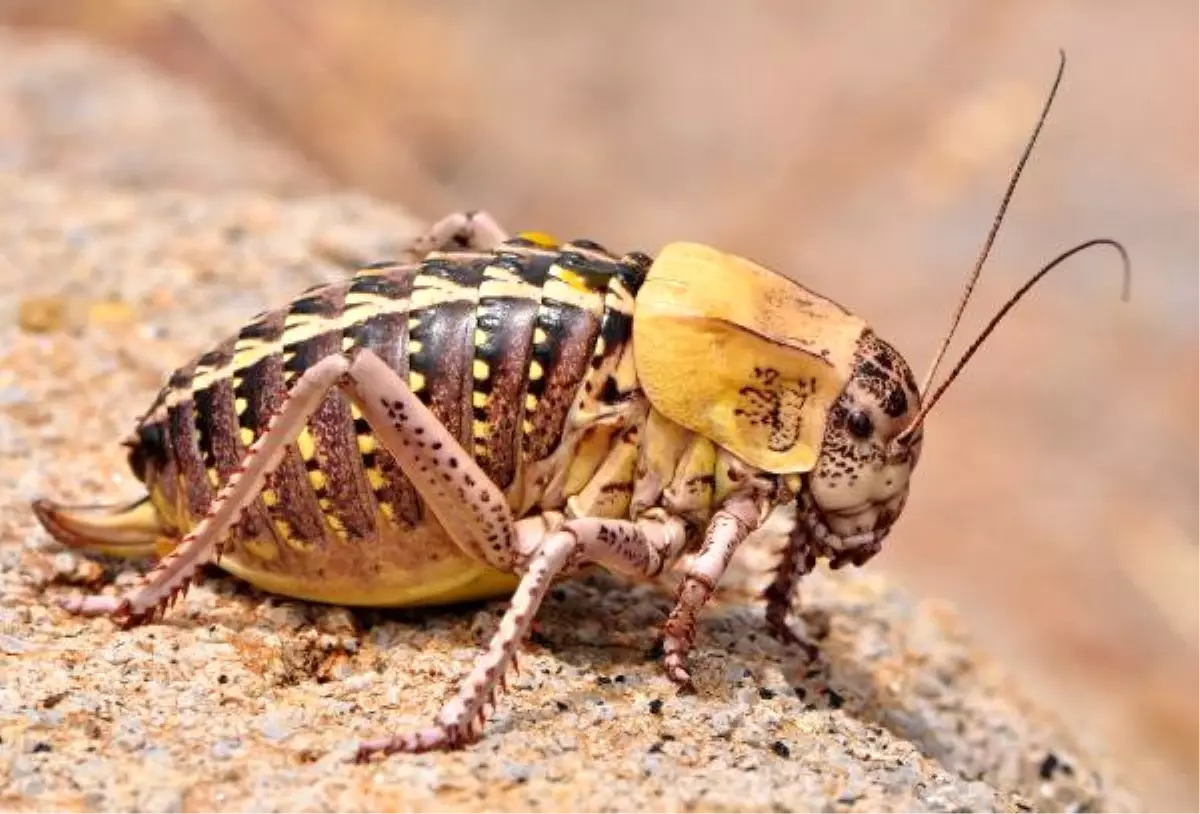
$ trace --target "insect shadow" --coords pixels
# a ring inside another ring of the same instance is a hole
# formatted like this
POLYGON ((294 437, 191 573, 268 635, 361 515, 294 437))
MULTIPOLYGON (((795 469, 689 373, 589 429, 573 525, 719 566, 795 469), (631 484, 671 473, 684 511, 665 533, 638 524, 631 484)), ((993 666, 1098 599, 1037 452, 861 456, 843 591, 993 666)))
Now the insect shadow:
MULTIPOLYGON (((807 714, 843 715, 908 743, 952 773, 956 771, 952 757, 960 750, 963 735, 953 729, 923 724, 923 716, 899 702, 888 686, 895 674, 876 666, 856 643, 867 629, 882 623, 882 618, 848 612, 844 605, 812 597, 796 624, 817 647, 815 660, 800 647, 778 641, 768 633, 763 604, 749 591, 735 583, 718 591, 715 601, 699 619, 696 640, 690 661, 699 702, 712 707, 730 708, 740 703, 769 704, 786 717, 807 714)), ((537 627, 524 648, 571 666, 595 683, 589 687, 565 690, 543 709, 521 711, 526 723, 499 720, 490 724, 497 735, 521 729, 531 718, 550 720, 563 712, 559 702, 573 709, 601 701, 623 704, 635 695, 650 699, 646 714, 671 715, 670 702, 678 693, 661 672, 661 626, 674 604, 674 578, 639 583, 599 570, 561 582, 543 602, 537 627)), ((463 645, 485 647, 506 605, 502 600, 439 610, 433 615, 411 611, 368 612, 360 618, 408 623, 470 624, 482 610, 492 619, 490 627, 475 630, 463 645)), ((962 697, 947 687, 948 703, 959 705, 962 697)), ((500 705, 523 702, 512 696, 500 705)))
MULTIPOLYGON (((956 744, 939 737, 940 728, 922 725, 894 702, 883 684, 887 679, 868 664, 842 636, 828 638, 831 615, 843 615, 815 600, 808 601, 801 617, 810 639, 818 647, 815 661, 797 646, 780 642, 768 634, 763 605, 742 588, 720 588, 715 601, 699 619, 691 665, 699 697, 724 707, 741 699, 776 705, 782 714, 836 711, 909 742, 931 759, 942 762, 956 744)), ((548 718, 562 713, 561 703, 573 708, 602 699, 615 703, 635 693, 651 697, 650 715, 678 694, 661 672, 661 628, 674 603, 674 576, 648 582, 629 580, 597 568, 556 584, 545 600, 523 651, 543 655, 594 678, 592 687, 565 689, 545 710, 523 709, 523 718, 548 718)), ((187 629, 218 624, 235 633, 251 630, 279 631, 268 610, 274 606, 287 606, 296 612, 296 626, 318 626, 333 607, 270 595, 210 564, 202 569, 204 583, 217 598, 213 608, 195 614, 171 613, 153 623, 187 629)), ((437 632, 458 647, 485 648, 508 602, 504 598, 425 608, 347 608, 355 639, 368 640, 392 626, 437 632)), ((148 565, 93 556, 104 567, 106 579, 143 572, 148 565)), ((840 627, 874 624, 872 620, 838 618, 840 627)), ((518 725, 505 720, 494 723, 497 735, 518 725)), ((513 690, 501 703, 521 703, 520 690, 513 690)), ((326 681, 314 672, 308 679, 326 681)))

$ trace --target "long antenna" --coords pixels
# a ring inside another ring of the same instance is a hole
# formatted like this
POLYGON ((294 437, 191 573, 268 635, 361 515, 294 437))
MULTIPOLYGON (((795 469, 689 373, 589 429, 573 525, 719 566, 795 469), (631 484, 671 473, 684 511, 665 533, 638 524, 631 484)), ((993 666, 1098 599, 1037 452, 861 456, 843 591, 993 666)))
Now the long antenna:
POLYGON ((1030 137, 1011 177, 1005 193, 992 225, 955 312, 950 326, 935 356, 920 388, 920 393, 927 394, 937 370, 949 346, 977 282, 984 264, 987 260, 1024 167, 1030 156, 1039 134, 1046 120, 1064 72, 1066 60, 1065 51, 1059 49, 1060 62, 1055 79, 1033 132, 1030 137))
POLYGON ((963 369, 968 361, 1016 303, 1041 279, 1072 256, 1094 246, 1109 245, 1118 251, 1122 259, 1124 276, 1122 294, 1123 301, 1128 301, 1131 281, 1131 266, 1128 254, 1123 245, 1116 240, 1105 238, 1097 238, 1079 244, 1063 252, 1038 271, 1020 288, 1011 297, 990 321, 960 359, 945 380, 929 398, 923 399, 922 407, 911 423, 892 442, 903 445, 918 428, 924 418, 963 369))

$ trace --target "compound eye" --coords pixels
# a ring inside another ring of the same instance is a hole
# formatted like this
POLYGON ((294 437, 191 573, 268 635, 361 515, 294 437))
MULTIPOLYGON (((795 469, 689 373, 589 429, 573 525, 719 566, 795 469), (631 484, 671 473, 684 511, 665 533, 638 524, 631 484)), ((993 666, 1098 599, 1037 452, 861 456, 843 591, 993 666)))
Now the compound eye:
POLYGON ((851 434, 855 437, 861 440, 866 440, 870 438, 874 431, 873 423, 869 415, 865 411, 859 410, 850 411, 847 421, 847 426, 851 434))

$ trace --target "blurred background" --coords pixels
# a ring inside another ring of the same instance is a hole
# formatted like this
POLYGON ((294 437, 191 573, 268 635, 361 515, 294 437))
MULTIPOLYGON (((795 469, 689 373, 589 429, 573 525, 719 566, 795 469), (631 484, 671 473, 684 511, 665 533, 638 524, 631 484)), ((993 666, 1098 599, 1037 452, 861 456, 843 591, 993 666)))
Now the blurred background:
POLYGON ((1065 48, 1069 61, 1063 87, 954 348, 958 351, 1004 298, 1045 260, 1074 242, 1103 234, 1124 240, 1135 264, 1132 301, 1121 304, 1118 258, 1100 251, 1077 258, 1020 306, 929 419, 925 452, 905 518, 871 566, 923 596, 945 597, 962 609, 982 648, 1000 656, 1032 696, 1060 713, 1096 752, 1108 752, 1146 803, 1162 810, 1196 808, 1198 775, 1197 450, 1197 8, 1194 3, 1052 2, 877 4, 867 16, 835 3, 593 3, 342 2, 162 3, 146 0, 0 1, 0 166, 63 172, 131 186, 245 187, 289 197, 351 187, 430 220, 460 208, 488 208, 504 225, 650 251, 670 239, 695 239, 752 255, 860 312, 924 373, 1065 48), (108 48, 219 107, 230 128, 273 145, 255 164, 232 170, 175 124, 151 85, 124 69, 99 70, 70 41, 108 48), (124 145, 129 154, 101 167, 87 146, 96 137, 124 145))

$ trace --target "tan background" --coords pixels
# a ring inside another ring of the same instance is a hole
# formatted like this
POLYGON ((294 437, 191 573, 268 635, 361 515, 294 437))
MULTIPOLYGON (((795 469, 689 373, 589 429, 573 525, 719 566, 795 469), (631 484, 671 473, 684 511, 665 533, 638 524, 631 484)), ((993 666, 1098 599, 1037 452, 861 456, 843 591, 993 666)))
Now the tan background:
POLYGON ((1018 309, 929 421, 926 451, 905 518, 872 568, 891 574, 918 593, 954 599, 984 642, 1096 747, 1116 754, 1147 804, 1168 808, 1197 807, 1197 122, 1197 10, 1193 3, 1046 2, 877 4, 868 16, 831 3, 556 4, 534 0, 501 4, 362 2, 161 5, 128 1, 52 4, 0 1, 0 23, 76 30, 160 64, 310 160, 315 172, 280 193, 356 186, 431 218, 455 208, 487 207, 505 224, 647 250, 676 237, 710 241, 774 264, 863 314, 923 372, 1053 74, 1060 45, 1069 53, 1066 81, 964 328, 964 339, 1036 265, 1070 243, 1100 234, 1118 237, 1131 249, 1135 270, 1132 303, 1121 305, 1116 257, 1098 253, 1082 256, 1018 309))

